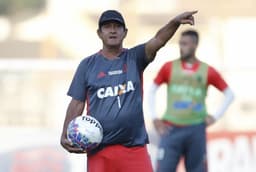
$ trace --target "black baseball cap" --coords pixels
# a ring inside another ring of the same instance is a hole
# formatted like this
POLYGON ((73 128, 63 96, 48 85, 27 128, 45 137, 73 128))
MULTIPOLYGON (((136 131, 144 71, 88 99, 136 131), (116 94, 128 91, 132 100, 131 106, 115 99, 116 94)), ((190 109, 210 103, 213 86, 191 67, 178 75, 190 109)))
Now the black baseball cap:
POLYGON ((115 21, 121 24, 126 28, 124 19, 121 13, 115 10, 108 10, 104 12, 103 12, 100 17, 99 20, 99 24, 98 22, 99 28, 105 23, 111 21, 115 21))

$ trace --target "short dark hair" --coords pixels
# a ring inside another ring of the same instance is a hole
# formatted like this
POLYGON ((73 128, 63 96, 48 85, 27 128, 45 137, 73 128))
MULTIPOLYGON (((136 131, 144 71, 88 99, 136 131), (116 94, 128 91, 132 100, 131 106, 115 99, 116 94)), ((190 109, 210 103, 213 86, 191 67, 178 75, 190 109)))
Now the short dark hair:
POLYGON ((183 31, 181 34, 181 36, 190 36, 194 38, 195 38, 196 43, 198 44, 199 42, 199 35, 197 31, 195 30, 190 29, 190 30, 183 31))

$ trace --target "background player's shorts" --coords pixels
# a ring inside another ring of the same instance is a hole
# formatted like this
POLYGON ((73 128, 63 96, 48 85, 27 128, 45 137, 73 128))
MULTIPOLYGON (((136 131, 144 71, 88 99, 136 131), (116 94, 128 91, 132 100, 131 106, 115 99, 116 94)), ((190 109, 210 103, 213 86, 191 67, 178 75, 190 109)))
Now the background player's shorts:
POLYGON ((186 172, 207 172, 206 139, 206 125, 203 123, 201 124, 181 127, 171 126, 165 134, 161 136, 160 144, 159 144, 157 168, 156 172, 175 172, 181 157, 184 157, 185 161, 184 160, 186 172))
POLYGON ((153 171, 149 155, 146 146, 129 147, 125 147, 121 145, 115 145, 113 146, 109 146, 105 148, 99 152, 94 155, 92 155, 88 156, 88 172, 153 172, 153 171))

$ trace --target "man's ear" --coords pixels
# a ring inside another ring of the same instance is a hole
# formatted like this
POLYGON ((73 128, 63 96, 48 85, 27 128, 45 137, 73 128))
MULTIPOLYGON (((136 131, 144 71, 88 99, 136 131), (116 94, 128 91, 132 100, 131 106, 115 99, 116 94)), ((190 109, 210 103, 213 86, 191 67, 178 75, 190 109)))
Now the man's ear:
POLYGON ((125 34, 124 32, 124 38, 126 38, 128 31, 127 27, 126 29, 125 27, 124 30, 125 34))
POLYGON ((194 43, 194 48, 197 49, 198 45, 197 43, 194 43))
POLYGON ((100 39, 102 39, 101 34, 101 30, 99 29, 97 29, 97 34, 100 39))

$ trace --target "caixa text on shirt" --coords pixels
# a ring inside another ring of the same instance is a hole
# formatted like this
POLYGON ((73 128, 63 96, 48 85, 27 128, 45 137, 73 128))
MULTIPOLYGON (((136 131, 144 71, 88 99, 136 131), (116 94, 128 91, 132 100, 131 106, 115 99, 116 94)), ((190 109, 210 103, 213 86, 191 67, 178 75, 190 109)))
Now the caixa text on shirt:
POLYGON ((135 90, 134 85, 132 81, 128 81, 124 84, 120 84, 115 86, 111 86, 103 88, 99 88, 97 91, 97 94, 98 98, 103 99, 103 98, 119 96, 121 95, 135 90))

